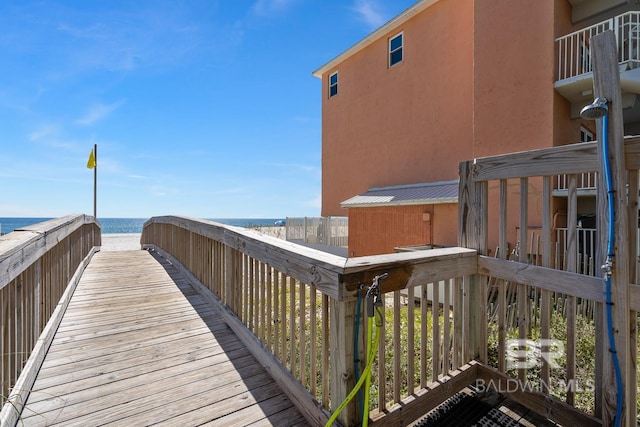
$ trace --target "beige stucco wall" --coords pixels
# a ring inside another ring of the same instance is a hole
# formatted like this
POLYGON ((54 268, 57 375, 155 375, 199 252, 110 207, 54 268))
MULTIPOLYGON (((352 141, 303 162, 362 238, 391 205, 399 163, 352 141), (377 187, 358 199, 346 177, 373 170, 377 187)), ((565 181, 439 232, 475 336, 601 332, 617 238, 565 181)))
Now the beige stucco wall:
MULTIPOLYGON (((323 76, 322 215, 346 215, 339 203, 372 187, 376 187, 455 179, 458 175, 458 162, 474 158, 578 142, 581 122, 570 118, 570 104, 553 89, 557 64, 555 38, 575 30, 570 24, 571 6, 567 0, 538 0, 534 2, 507 0, 440 0, 395 30, 390 31, 371 45, 348 58, 323 76), (404 63, 387 68, 387 39, 400 31, 404 33, 404 63), (334 71, 339 71, 339 94, 329 99, 327 78, 334 71)), ((441 205, 433 209, 432 244, 456 244, 457 210, 454 205, 441 205), (438 214, 437 209, 447 210, 447 215, 438 214)), ((509 182, 508 238, 512 246, 516 244, 519 221, 519 182, 509 182)), ((528 218, 530 227, 541 225, 541 179, 528 182, 529 200, 528 218)), ((350 218, 350 229, 364 232, 369 218, 365 209, 350 218)), ((489 248, 493 251, 497 245, 497 208, 490 212, 489 248)), ((490 206, 497 206, 498 183, 490 183, 490 206)), ((357 253, 369 243, 359 237, 357 253)), ((380 219, 383 211, 370 210, 369 215, 380 219)), ((562 209, 563 201, 555 200, 553 209, 562 209)), ((380 253, 372 242, 367 253, 380 253)), ((405 238, 403 232, 397 234, 401 240, 405 238)))
POLYGON ((553 134, 554 67, 556 63, 554 52, 554 0, 538 0, 534 2, 525 2, 509 0, 475 0, 474 39, 474 148, 473 157, 481 157, 503 153, 552 146, 553 134))
POLYGON ((333 70, 323 76, 322 215, 345 215, 339 203, 372 187, 453 179, 457 178, 458 162, 469 157, 472 150, 472 78, 473 74, 472 34, 472 3, 467 0, 446 0, 436 4, 406 23, 400 30, 392 32, 339 65, 339 94, 329 99, 327 92, 327 77, 333 70), (387 39, 400 31, 404 31, 404 62, 391 68, 387 67, 387 39))

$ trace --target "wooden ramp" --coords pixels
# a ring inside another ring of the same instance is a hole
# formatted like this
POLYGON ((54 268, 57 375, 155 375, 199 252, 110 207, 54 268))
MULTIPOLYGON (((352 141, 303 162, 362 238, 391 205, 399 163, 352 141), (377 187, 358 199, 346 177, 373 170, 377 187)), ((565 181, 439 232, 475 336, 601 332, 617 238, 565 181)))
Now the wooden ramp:
POLYGON ((30 426, 167 425, 184 426, 207 425, 232 426, 307 425, 306 421, 268 374, 226 325, 215 308, 205 302, 178 271, 165 260, 145 251, 97 252, 85 271, 75 292, 41 368, 18 425, 30 426))

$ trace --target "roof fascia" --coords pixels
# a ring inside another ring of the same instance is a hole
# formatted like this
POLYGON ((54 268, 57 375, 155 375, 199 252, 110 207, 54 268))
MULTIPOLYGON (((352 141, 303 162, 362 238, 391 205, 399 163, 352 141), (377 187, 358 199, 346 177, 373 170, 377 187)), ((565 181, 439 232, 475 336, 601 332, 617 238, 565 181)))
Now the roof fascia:
POLYGON ((341 203, 340 206, 342 208, 367 207, 381 207, 404 206, 426 205, 445 204, 454 204, 458 203, 458 197, 446 197, 444 198, 420 199, 410 200, 406 200, 395 202, 363 203, 341 203))
POLYGON ((312 76, 321 79, 323 75, 329 71, 349 57, 362 50, 389 32, 400 26, 425 9, 441 0, 419 0, 418 2, 401 13, 358 42, 354 45, 312 73, 312 76))

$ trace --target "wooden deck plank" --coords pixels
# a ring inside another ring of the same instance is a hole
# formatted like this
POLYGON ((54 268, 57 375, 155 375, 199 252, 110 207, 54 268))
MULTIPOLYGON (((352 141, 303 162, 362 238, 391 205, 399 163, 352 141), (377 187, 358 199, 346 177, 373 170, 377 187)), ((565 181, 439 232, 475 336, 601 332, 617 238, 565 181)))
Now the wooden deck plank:
POLYGON ((157 423, 186 426, 207 423, 214 425, 305 425, 305 419, 225 323, 215 308, 204 301, 185 278, 171 264, 145 251, 98 253, 88 266, 71 301, 35 382, 19 423, 26 426, 77 425, 146 425, 157 423))
MULTIPOLYGON (((204 372, 194 372, 192 376, 181 377, 179 383, 172 383, 171 387, 159 391, 154 395, 140 397, 127 392, 128 401, 117 404, 111 402, 112 406, 102 408, 97 412, 65 421, 64 426, 86 426, 98 417, 103 424, 128 426, 137 425, 148 425, 159 419, 164 419, 172 413, 182 413, 180 405, 199 393, 208 394, 211 399, 210 406, 216 404, 215 399, 220 398, 226 392, 249 387, 258 387, 272 383, 271 378, 263 372, 240 380, 230 381, 225 377, 217 377, 213 379, 204 372)), ((252 370, 259 371, 261 367, 253 365, 252 370)))

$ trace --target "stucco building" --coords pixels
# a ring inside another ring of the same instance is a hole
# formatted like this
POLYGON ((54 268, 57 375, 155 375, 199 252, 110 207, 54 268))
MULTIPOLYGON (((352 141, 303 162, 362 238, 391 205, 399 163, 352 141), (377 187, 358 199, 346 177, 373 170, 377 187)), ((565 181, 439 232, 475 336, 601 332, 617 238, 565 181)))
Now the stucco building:
MULTIPOLYGON (((421 0, 312 73, 322 80, 322 216, 348 215, 349 219, 349 256, 359 256, 392 252, 396 247, 415 245, 456 245, 457 225, 457 194, 454 190, 460 161, 478 157, 561 145, 594 139, 595 125, 579 118, 579 110, 593 100, 589 37, 610 28, 618 38, 622 89, 625 106, 625 134, 640 132, 640 61, 638 1, 632 0, 539 0, 532 2, 505 0, 421 0)), ((556 205, 561 225, 563 208, 562 185, 559 178, 556 205)), ((535 228, 539 206, 530 206, 530 225, 535 228)), ((509 244, 514 245, 517 234, 514 225, 509 244)), ((590 202, 585 198, 582 210, 588 214, 590 202)), ((519 192, 514 182, 513 193, 519 192)))

